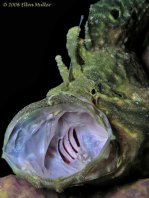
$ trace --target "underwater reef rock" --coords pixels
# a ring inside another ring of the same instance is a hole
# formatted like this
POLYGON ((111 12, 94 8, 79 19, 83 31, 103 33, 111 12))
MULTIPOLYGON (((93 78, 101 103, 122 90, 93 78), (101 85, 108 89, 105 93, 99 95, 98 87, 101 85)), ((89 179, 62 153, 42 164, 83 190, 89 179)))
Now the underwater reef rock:
MULTIPOLYGON (((105 187, 104 190, 101 188, 100 187, 93 190, 92 188, 88 187, 88 191, 87 189, 82 191, 78 189, 78 192, 77 189, 73 190, 74 191, 69 190, 69 193, 62 193, 66 195, 62 197, 63 198, 101 198, 148 198, 149 196, 149 179, 140 179, 140 180, 132 182, 127 183, 129 184, 118 185, 114 187, 111 188, 105 187)), ((61 198, 61 195, 60 197, 61 198)))
POLYGON ((81 192, 79 191, 74 193, 70 191, 70 192, 59 194, 53 191, 52 191, 45 189, 38 189, 34 187, 26 181, 17 177, 13 175, 9 175, 0 179, 0 198, 71 198, 121 198, 148 198, 149 196, 149 179, 143 179, 136 182, 122 186, 117 187, 113 189, 112 188, 110 193, 109 193, 96 190, 92 195, 91 192, 89 196, 87 192, 81 192))
POLYGON ((110 193, 103 198, 148 198, 149 196, 149 179, 143 179, 138 181, 123 187, 117 188, 117 190, 114 190, 116 191, 110 193))
MULTIPOLYGON (((36 188, 26 181, 17 177, 14 175, 10 175, 2 178, 0 178, 0 198, 59 198, 59 196, 56 192, 45 189, 38 189, 36 188)), ((63 198, 65 198, 64 196, 63 198)))
POLYGON ((11 175, 1 178, 0 179, 0 198, 45 198, 45 197, 39 190, 35 188, 30 184, 26 181, 16 177, 17 176, 11 175))

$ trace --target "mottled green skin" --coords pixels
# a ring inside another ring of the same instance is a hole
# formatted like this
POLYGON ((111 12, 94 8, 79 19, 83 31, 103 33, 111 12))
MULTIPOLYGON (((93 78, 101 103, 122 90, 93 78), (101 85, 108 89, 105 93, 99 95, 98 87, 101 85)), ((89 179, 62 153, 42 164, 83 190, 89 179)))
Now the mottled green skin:
POLYGON ((89 101, 91 101, 102 111, 106 114, 113 128, 114 133, 116 136, 119 143, 120 151, 119 159, 117 163, 117 170, 112 176, 112 178, 121 175, 131 166, 136 163, 136 159, 141 161, 141 157, 144 146, 148 147, 146 139, 149 133, 149 81, 142 67, 139 63, 135 54, 125 48, 126 36, 130 37, 129 32, 134 23, 131 19, 132 14, 135 10, 137 16, 134 20, 140 21, 142 13, 148 14, 149 10, 149 5, 143 1, 110 1, 101 1, 91 6, 89 18, 86 24, 86 36, 84 40, 79 39, 77 35, 78 31, 77 27, 72 28, 67 35, 67 49, 72 62, 72 67, 69 73, 64 70, 65 66, 61 61, 61 57, 56 57, 64 83, 54 89, 49 91, 48 98, 49 103, 63 100, 62 94, 67 101, 71 101, 71 95, 80 98, 85 98, 89 101), (116 10, 119 14, 115 20, 113 16, 111 10, 116 10), (83 64, 78 63, 81 58, 83 60, 83 64), (68 77, 71 71, 71 78, 68 82, 68 77))
MULTIPOLYGON (((134 36, 132 40, 130 31, 133 26, 134 22, 138 21, 144 23, 144 19, 149 11, 149 4, 144 0, 102 0, 91 6, 88 20, 85 29, 85 40, 78 38, 80 29, 77 27, 70 29, 67 35, 67 45, 68 53, 71 59, 71 65, 68 71, 60 56, 56 57, 57 64, 61 75, 64 82, 57 87, 49 91, 45 100, 34 105, 34 109, 42 103, 42 106, 53 105, 61 103, 83 104, 91 103, 107 115, 116 138, 116 143, 111 143, 111 152, 109 160, 104 160, 104 153, 101 160, 98 159, 86 169, 75 175, 67 178, 61 178, 53 181, 43 180, 34 176, 22 175, 16 170, 13 171, 28 180, 38 187, 42 187, 53 188, 59 192, 70 186, 84 184, 88 180, 94 180, 90 183, 98 183, 105 182, 117 177, 125 175, 131 168, 140 170, 143 156, 143 150, 149 148, 148 142, 149 128, 149 80, 146 75, 135 54, 127 49, 125 46, 126 41, 130 39, 133 44, 134 36), (92 174, 96 169, 100 169, 100 173, 97 180, 97 175, 92 174), (132 14, 136 13, 133 21, 132 14)), ((32 105, 23 110, 23 112, 32 110, 32 105)), ((142 163, 148 163, 145 158, 142 163)), ((149 173, 147 169, 145 173, 149 173)))

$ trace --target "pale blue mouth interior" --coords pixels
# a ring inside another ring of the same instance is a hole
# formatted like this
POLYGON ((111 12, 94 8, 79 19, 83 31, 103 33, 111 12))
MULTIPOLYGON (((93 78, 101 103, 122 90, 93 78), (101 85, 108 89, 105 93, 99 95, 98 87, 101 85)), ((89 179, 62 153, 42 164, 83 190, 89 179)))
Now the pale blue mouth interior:
POLYGON ((38 176, 45 179, 55 179, 61 177, 65 177, 70 176, 82 170, 89 163, 95 159, 101 154, 108 144, 111 135, 108 130, 104 125, 100 125, 94 117, 90 112, 83 109, 75 108, 68 108, 63 107, 59 112, 54 109, 53 112, 50 107, 45 107, 34 111, 32 113, 26 114, 14 124, 14 122, 9 125, 7 130, 11 130, 8 142, 4 148, 4 154, 5 158, 10 165, 14 165, 22 172, 38 176))

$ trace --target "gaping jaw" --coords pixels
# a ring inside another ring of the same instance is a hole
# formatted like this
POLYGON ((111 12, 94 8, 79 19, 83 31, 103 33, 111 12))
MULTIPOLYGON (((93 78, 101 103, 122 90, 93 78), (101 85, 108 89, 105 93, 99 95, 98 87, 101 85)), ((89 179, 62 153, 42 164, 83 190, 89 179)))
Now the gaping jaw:
POLYGON ((3 149, 3 156, 8 162, 12 166, 18 169, 25 174, 36 175, 43 179, 54 179, 71 176, 85 168, 88 164, 100 156, 107 147, 111 138, 111 128, 106 118, 102 112, 95 112, 94 108, 87 109, 81 108, 76 105, 70 105, 62 104, 52 107, 44 107, 36 109, 29 113, 26 113, 20 118, 11 122, 7 130, 9 134, 7 138, 7 142, 3 149))

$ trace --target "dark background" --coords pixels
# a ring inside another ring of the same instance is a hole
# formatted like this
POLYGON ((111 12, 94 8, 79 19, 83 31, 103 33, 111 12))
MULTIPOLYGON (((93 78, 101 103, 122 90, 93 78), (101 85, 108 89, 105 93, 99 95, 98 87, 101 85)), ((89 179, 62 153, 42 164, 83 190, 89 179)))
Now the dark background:
MULTIPOLYGON (((69 67, 70 60, 67 54, 66 45, 66 35, 70 27, 79 25, 81 14, 85 16, 84 20, 82 24, 82 30, 88 16, 89 4, 97 2, 94 0, 78 0, 60 1, 53 0, 49 1, 42 1, 53 4, 49 7, 37 8, 38 7, 31 8, 3 7, 1 1, 0 6, 0 79, 0 155, 1 155, 5 130, 13 117, 17 112, 30 103, 43 99, 46 95, 49 89, 59 85, 62 81, 57 68, 55 60, 55 56, 59 54, 63 56, 63 60, 69 67)), ((0 177, 8 175, 8 174, 13 173, 5 161, 6 160, 0 159, 0 177)), ((81 36, 83 37, 84 33, 82 31, 81 36)), ((12 2, 18 2, 17 0, 12 2)))

